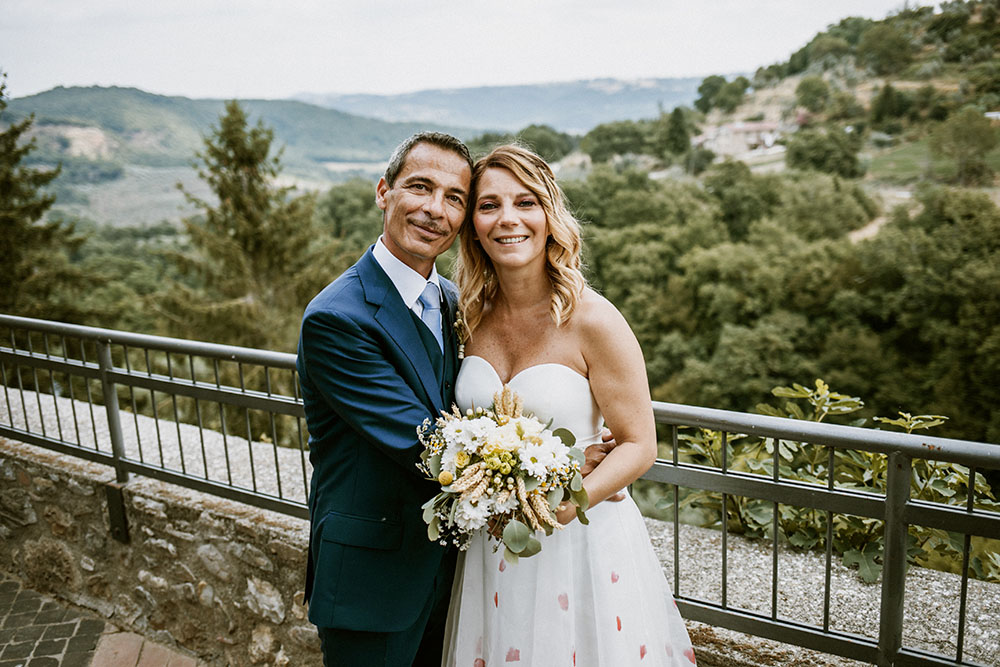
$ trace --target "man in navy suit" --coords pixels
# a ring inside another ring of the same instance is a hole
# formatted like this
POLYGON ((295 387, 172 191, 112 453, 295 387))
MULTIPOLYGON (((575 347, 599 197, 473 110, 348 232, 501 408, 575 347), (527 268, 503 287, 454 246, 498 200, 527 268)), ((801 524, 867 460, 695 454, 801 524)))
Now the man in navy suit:
POLYGON ((420 506, 438 490, 415 467, 421 448, 414 428, 452 404, 458 359, 453 325, 457 301, 456 286, 437 274, 433 261, 450 247, 464 220, 468 203, 472 162, 466 147, 453 136, 420 132, 398 147, 376 189, 376 203, 383 212, 383 234, 361 259, 314 298, 305 311, 300 334, 297 363, 310 438, 310 460, 313 466, 310 498, 311 534, 306 587, 310 621, 319 627, 325 665, 439 665, 455 552, 428 540, 420 506))

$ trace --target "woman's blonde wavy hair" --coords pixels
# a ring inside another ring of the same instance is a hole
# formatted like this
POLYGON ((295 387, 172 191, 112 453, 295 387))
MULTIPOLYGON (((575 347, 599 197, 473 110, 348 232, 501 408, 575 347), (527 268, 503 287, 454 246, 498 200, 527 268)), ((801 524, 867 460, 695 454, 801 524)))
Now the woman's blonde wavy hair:
POLYGON ((460 234, 459 250, 455 276, 460 289, 460 303, 467 335, 471 335, 481 321, 485 305, 496 296, 498 285, 495 267, 477 239, 473 223, 479 181, 487 169, 494 168, 506 169, 537 197, 545 213, 549 236, 546 246, 547 271, 552 285, 550 314, 558 327, 570 319, 586 285, 581 268, 581 250, 582 246, 580 225, 568 210, 565 197, 550 167, 542 158, 522 146, 511 144, 497 147, 476 162, 473 169, 469 211, 460 234))

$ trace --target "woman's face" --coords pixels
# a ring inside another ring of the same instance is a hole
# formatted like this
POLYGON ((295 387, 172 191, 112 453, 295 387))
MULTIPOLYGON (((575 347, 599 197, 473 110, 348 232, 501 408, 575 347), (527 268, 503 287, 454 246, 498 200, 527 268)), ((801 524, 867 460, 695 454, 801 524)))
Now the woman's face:
POLYGON ((548 226, 545 212, 538 198, 506 168, 489 168, 482 174, 476 188, 473 216, 473 224, 477 238, 497 269, 523 267, 537 262, 544 266, 548 226))

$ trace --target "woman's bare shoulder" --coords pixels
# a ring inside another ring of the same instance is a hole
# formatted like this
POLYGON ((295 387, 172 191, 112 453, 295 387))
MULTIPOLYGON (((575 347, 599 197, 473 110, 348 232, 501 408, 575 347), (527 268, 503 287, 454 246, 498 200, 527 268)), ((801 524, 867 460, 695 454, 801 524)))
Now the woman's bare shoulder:
POLYGON ((615 306, 607 299, 589 287, 584 290, 577 305, 577 310, 573 319, 578 319, 577 326, 579 332, 588 343, 587 348, 595 345, 599 348, 620 342, 623 336, 630 338, 634 338, 628 323, 615 306))
POLYGON ((579 325, 590 333, 600 333, 592 329, 602 329, 608 326, 628 325, 614 304, 591 288, 587 286, 582 294, 574 314, 574 320, 579 316, 579 325))

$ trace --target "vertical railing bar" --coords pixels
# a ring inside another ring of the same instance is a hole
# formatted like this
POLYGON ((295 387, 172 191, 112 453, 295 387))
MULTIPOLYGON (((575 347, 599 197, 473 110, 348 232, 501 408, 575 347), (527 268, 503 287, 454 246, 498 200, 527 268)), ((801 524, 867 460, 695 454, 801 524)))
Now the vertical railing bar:
MULTIPOLYGON (((723 608, 727 608, 727 604, 728 592, 727 588, 728 578, 728 494, 722 493, 722 570, 721 593, 721 604, 723 608)), ((728 447, 728 432, 724 431, 721 434, 722 464, 721 472, 725 475, 728 471, 727 467, 728 463, 727 451, 728 447)))
MULTIPOLYGON (((832 591, 831 586, 833 542, 833 511, 827 510, 825 569, 823 625, 824 632, 828 632, 830 628, 831 600, 832 591)), ((828 447, 829 452, 827 485, 829 492, 834 490, 835 447, 828 447)))
MULTIPOLYGON (((220 415, 220 425, 223 438, 224 454, 226 464, 227 482, 232 487, 232 480, 231 467, 228 448, 227 430, 223 403, 220 400, 218 403, 220 415)), ((218 359, 213 359, 215 381, 217 389, 221 389, 218 359)))
MULTIPOLYGON (((183 449, 183 444, 181 432, 181 418, 179 414, 177 399, 177 394, 171 391, 171 398, 174 417, 177 440, 178 451, 179 455, 182 474, 186 474, 186 464, 183 449)), ((167 368, 168 376, 172 382, 174 379, 170 352, 166 352, 167 368)))
MULTIPOLYGON (((73 422, 76 435, 76 441, 78 445, 82 446, 82 441, 79 429, 78 415, 76 409, 75 391, 73 385, 73 376, 68 370, 66 373, 69 386, 70 399, 73 416, 73 422)), ((61 340, 64 360, 68 364, 69 359, 68 354, 68 346, 65 336, 60 336, 61 340)))
MULTIPOLYGON (((777 501, 773 501, 772 512, 772 565, 771 604, 771 619, 776 621, 778 613, 778 560, 780 517, 780 506, 777 501)), ((776 483, 780 482, 780 451, 779 438, 774 438, 774 454, 772 474, 772 482, 776 483)))
POLYGON ((910 457, 900 452, 893 452, 888 455, 884 528, 884 544, 880 615, 877 660, 878 667, 888 667, 894 663, 902 646, 902 631, 904 612, 906 553, 908 532, 904 517, 906 505, 909 499, 912 464, 910 457))
MULTIPOLYGON (((37 369, 34 365, 31 369, 39 417, 42 436, 47 437, 45 418, 41 401, 41 387, 39 383, 37 369)), ((33 357, 34 353, 32 339, 30 330, 26 330, 27 340, 27 346, 29 355, 33 357)))
MULTIPOLYGON (((164 455, 161 430, 160 427, 158 413, 158 408, 155 396, 155 392, 151 387, 149 390, 152 409, 153 413, 155 430, 157 438, 157 446, 159 457, 159 464, 161 468, 166 468, 166 463, 164 455)), ((149 348, 144 348, 144 353, 147 376, 152 378, 152 373, 149 348)))
POLYGON ((5 397, 5 401, 9 417, 10 424, 11 428, 15 426, 11 403, 9 397, 9 393, 6 370, 5 364, 0 361, 0 380, 2 380, 5 397))
MULTIPOLYGON (((971 534, 965 533, 963 543, 963 559, 957 643, 956 662, 961 662, 964 650, 964 641, 967 612, 968 583, 969 579, 969 568, 971 552, 971 534)), ((968 474, 968 490, 966 504, 966 511, 971 514, 974 508, 975 492, 975 480, 977 471, 975 466, 970 466, 968 474)))
MULTIPOLYGON (((56 382, 54 376, 55 372, 51 367, 49 371, 51 395, 56 418, 57 430, 60 441, 64 441, 61 418, 59 411, 56 388, 56 382)), ((51 360, 51 355, 48 338, 48 334, 43 332, 43 344, 46 358, 51 360)))
MULTIPOLYGON (((298 443, 300 455, 304 494, 307 504, 309 498, 310 492, 305 455, 305 448, 303 440, 302 421, 300 417, 295 416, 298 436, 298 443)), ((291 370, 292 381, 294 396, 297 402, 302 402, 299 393, 299 385, 297 377, 297 371, 291 370)))
POLYGON ((10 402, 5 363, 0 362, 0 380, 2 380, 4 391, 7 410, 11 427, 15 426, 11 404, 10 402))
MULTIPOLYGON (((139 457, 139 461, 145 463, 138 418, 138 412, 135 398, 134 387, 129 383, 128 388, 130 399, 130 405, 132 410, 134 427, 136 438, 137 450, 139 457)), ((129 356, 129 346, 123 343, 123 350, 126 372, 131 377, 132 371, 129 356)))
MULTIPOLYGON (((283 498, 281 479, 281 472, 278 451, 278 440, 275 416, 273 411, 268 411, 271 430, 272 443, 278 495, 279 498, 283 498)), ((265 386, 266 392, 269 398, 272 394, 269 367, 264 365, 265 386)))
POLYGON ((95 342, 101 378, 102 389, 106 412, 117 483, 126 483, 129 478, 129 474, 122 464, 125 457, 124 441, 121 428, 119 408, 116 387, 110 376, 113 366, 109 340, 99 340, 95 342))
MULTIPOLYGON (((679 545, 680 539, 679 506, 679 485, 673 484, 674 501, 673 512, 673 571, 673 590, 675 597, 680 595, 680 549, 679 545)), ((676 425, 671 425, 671 438, 672 462, 675 468, 679 466, 679 427, 676 425)))
MULTIPOLYGON (((257 492, 257 486, 253 450, 253 439, 250 420, 249 408, 244 408, 248 453, 253 491, 257 492)), ((243 362, 237 362, 239 380, 241 393, 246 394, 246 390, 244 378, 243 362)))
MULTIPOLYGON (((94 439, 94 449, 98 451, 98 438, 96 428, 96 420, 93 408, 93 397, 90 384, 90 379, 85 377, 84 381, 87 392, 87 397, 92 426, 92 430, 94 439)), ((81 339, 80 344, 81 360, 85 366, 88 363, 86 357, 86 353, 85 349, 86 341, 81 339)))
MULTIPOLYGON (((32 432, 29 417, 26 408, 26 401, 24 395, 23 382, 20 371, 20 365, 14 360, 13 365, 18 384, 19 393, 21 401, 22 411, 24 418, 24 430, 27 432, 32 432)), ((10 334, 12 349, 16 350, 18 349, 14 333, 14 329, 12 327, 10 334)))
MULTIPOLYGON (((195 396, 194 403, 199 433, 200 445, 203 463, 204 479, 209 479, 209 467, 207 462, 207 458, 205 445, 203 421, 201 416, 199 399, 195 396)), ((197 385, 195 370, 193 359, 194 354, 189 354, 189 367, 191 375, 191 379, 192 385, 197 385)))

